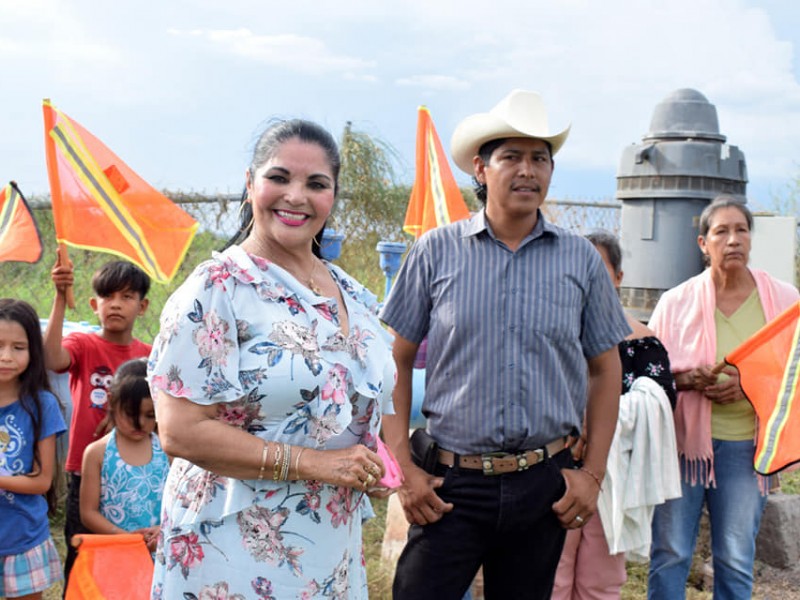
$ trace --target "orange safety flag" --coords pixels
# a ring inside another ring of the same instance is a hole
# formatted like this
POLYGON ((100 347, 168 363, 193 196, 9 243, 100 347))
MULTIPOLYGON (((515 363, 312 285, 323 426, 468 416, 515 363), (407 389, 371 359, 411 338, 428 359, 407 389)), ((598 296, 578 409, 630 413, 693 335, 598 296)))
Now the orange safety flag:
POLYGON ((140 533, 110 535, 88 534, 80 534, 73 537, 73 545, 77 545, 78 555, 71 570, 65 596, 66 600, 149 600, 154 568, 154 564, 140 533))
POLYGON ((32 263, 38 262, 42 255, 42 246, 40 234, 34 218, 26 201, 14 182, 11 182, 0 191, 0 262, 13 261, 32 263))
POLYGON ((725 362, 738 368, 741 387, 754 409, 758 418, 754 468, 761 475, 771 475, 800 460, 800 302, 797 302, 766 325, 725 357, 725 362))
POLYGON ((190 245, 198 225, 192 217, 142 179, 99 140, 76 122, 44 100, 45 144, 57 242, 81 248, 111 253, 130 260, 139 266, 156 281, 166 284, 173 278, 190 245))
POLYGON ((418 110, 418 121, 416 143, 416 168, 415 179, 406 214, 403 230, 417 238, 430 229, 469 217, 470 214, 454 178, 427 107, 420 106, 418 110))

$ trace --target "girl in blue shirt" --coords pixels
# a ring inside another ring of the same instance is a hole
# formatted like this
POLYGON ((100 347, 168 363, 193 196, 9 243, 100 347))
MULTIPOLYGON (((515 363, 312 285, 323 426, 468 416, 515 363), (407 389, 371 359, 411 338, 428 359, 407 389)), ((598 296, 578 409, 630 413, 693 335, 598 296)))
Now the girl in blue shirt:
POLYGON ((38 315, 30 305, 20 300, 0 299, 0 597, 40 600, 43 591, 63 578, 61 564, 49 530, 48 511, 55 508, 54 474, 56 467, 55 438, 66 429, 58 401, 50 390, 44 360, 42 335, 38 315))

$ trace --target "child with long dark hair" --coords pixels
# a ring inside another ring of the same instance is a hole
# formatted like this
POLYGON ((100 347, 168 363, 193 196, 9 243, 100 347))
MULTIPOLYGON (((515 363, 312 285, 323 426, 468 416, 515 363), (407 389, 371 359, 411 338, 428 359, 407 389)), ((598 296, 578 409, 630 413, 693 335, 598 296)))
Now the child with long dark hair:
POLYGON ((48 509, 55 510, 54 472, 56 468, 55 437, 66 429, 58 401, 51 391, 45 368, 42 335, 38 315, 30 305, 20 300, 0 299, 0 544, 0 597, 13 598, 40 599, 43 591, 62 578, 61 564, 49 530, 48 509))
POLYGON ((154 552, 159 530, 161 496, 170 465, 155 433, 155 411, 146 377, 146 359, 134 359, 124 363, 118 368, 109 390, 109 406, 107 417, 113 428, 107 435, 87 446, 83 458, 80 494, 80 514, 83 525, 93 533, 112 534, 135 532, 142 534, 149 549, 154 552))

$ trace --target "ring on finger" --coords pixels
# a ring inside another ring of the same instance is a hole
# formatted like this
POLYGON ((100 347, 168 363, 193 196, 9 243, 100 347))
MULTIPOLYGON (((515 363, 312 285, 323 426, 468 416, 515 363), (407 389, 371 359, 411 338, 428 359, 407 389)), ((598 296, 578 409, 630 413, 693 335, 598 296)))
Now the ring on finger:
POLYGON ((583 524, 584 523, 584 519, 579 515, 578 514, 575 518, 575 522, 576 520, 579 524, 583 524))
POLYGON ((374 484, 376 480, 374 476, 370 473, 371 474, 368 474, 364 482, 365 487, 370 487, 374 484))
POLYGON ((376 478, 380 475, 380 471, 376 465, 372 464, 366 468, 366 469, 368 473, 376 478))

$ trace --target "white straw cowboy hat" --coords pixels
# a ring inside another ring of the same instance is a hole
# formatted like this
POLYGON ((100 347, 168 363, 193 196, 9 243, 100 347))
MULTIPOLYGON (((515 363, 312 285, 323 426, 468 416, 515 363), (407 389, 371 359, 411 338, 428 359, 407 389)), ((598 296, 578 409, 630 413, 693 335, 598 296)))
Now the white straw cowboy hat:
POLYGON ((456 127, 451 140, 451 151, 454 162, 463 171, 469 174, 474 174, 473 160, 482 145, 489 141, 497 139, 521 137, 540 139, 549 143, 551 147, 551 154, 555 155, 565 141, 569 132, 570 126, 556 134, 551 134, 548 126, 547 113, 541 97, 538 93, 518 89, 511 92, 487 113, 480 113, 467 117, 456 127))

